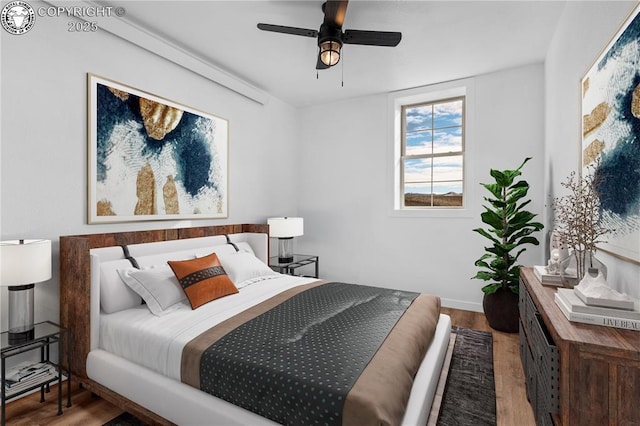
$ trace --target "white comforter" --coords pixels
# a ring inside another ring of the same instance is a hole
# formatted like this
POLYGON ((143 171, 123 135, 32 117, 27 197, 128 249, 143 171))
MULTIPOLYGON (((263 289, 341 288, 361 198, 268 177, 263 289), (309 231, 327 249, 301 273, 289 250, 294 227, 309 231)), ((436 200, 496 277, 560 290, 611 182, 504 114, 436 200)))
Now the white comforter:
POLYGON ((191 340, 206 330, 239 313, 290 288, 316 281, 316 278, 305 278, 279 274, 268 279, 239 284, 239 293, 214 300, 193 311, 187 301, 175 305, 170 313, 162 316, 154 316, 145 305, 111 314, 102 314, 100 321, 100 335, 99 344, 100 348, 176 380, 180 381, 180 366, 183 347, 191 340))

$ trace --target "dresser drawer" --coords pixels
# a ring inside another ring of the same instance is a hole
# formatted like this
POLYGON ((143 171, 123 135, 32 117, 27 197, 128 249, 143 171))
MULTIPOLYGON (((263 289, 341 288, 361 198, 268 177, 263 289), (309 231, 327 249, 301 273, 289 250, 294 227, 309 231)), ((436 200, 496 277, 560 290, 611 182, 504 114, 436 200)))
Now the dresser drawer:
POLYGON ((527 398, 535 412, 536 400, 536 371, 533 354, 525 336, 524 333, 521 333, 520 353, 520 357, 522 360, 522 369, 524 373, 524 377, 527 393, 527 398))
POLYGON ((543 407, 544 411, 555 413, 559 412, 559 371, 560 361, 558 349, 550 335, 539 314, 534 314, 534 321, 530 334, 532 354, 534 358, 538 395, 538 406, 543 407))
POLYGON ((524 291, 522 295, 522 305, 520 305, 520 314, 526 333, 531 340, 530 334, 532 329, 535 325, 536 318, 535 318, 538 313, 538 311, 530 295, 527 291, 524 291))
POLYGON ((523 323, 521 318, 519 326, 519 340, 520 356, 523 367, 524 372, 526 377, 527 365, 527 358, 525 350, 528 350, 528 345, 523 323))

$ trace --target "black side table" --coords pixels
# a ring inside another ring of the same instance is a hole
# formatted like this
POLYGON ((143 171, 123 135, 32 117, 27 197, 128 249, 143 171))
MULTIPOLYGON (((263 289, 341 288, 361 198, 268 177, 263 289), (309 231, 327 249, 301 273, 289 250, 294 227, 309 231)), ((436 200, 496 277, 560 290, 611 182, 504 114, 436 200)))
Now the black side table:
POLYGON ((308 265, 313 264, 315 265, 315 274, 311 277, 319 278, 319 257, 312 255, 294 254, 292 262, 286 262, 280 263, 277 256, 270 257, 269 264, 270 267, 277 272, 291 275, 295 275, 295 269, 308 265))
POLYGON ((50 321, 35 324, 32 337, 18 342, 10 340, 8 332, 0 333, 1 377, 1 422, 2 426, 6 425, 6 401, 40 388, 41 395, 40 402, 44 402, 45 389, 49 393, 49 384, 58 381, 58 415, 62 415, 62 368, 63 350, 66 350, 67 360, 67 407, 71 407, 71 373, 70 369, 71 337, 69 331, 50 321), (52 375, 48 374, 28 385, 15 390, 5 389, 6 377, 6 360, 11 357, 40 348, 40 362, 47 363, 55 367, 56 374, 52 375), (58 345, 58 357, 59 363, 55 364, 50 361, 50 347, 53 343, 58 345), (68 344, 63 348, 62 341, 63 336, 68 344))

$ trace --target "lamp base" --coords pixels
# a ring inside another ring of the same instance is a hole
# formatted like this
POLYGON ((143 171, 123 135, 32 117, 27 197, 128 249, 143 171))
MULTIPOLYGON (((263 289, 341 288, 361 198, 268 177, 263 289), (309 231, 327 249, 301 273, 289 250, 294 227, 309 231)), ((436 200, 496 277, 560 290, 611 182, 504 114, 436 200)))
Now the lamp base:
POLYGON ((34 328, 30 328, 32 329, 20 332, 8 332, 8 340, 10 344, 15 344, 22 343, 33 340, 35 336, 34 328))
POLYGON ((26 284, 28 285, 12 286, 8 287, 8 294, 9 298, 8 303, 9 318, 8 319, 9 327, 8 334, 11 343, 18 343, 34 338, 34 284, 26 284))
POLYGON ((289 263, 293 262, 293 237, 283 237, 279 239, 278 252, 278 259, 279 263, 289 263))

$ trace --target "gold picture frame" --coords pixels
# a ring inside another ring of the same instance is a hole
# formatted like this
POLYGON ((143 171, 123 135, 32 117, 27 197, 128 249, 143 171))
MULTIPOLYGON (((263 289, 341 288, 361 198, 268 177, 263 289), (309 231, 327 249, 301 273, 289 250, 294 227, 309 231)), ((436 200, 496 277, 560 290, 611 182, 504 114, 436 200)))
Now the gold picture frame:
POLYGON ((581 106, 582 114, 581 149, 581 161, 582 173, 599 173, 597 181, 602 221, 605 227, 614 231, 606 236, 608 242, 599 244, 598 248, 624 260, 640 264, 640 167, 640 66, 640 4, 637 4, 621 27, 587 71, 581 81, 581 106))
POLYGON ((227 120, 90 73, 87 77, 88 87, 88 224, 162 220, 215 219, 228 217, 228 134, 229 124, 227 120))

